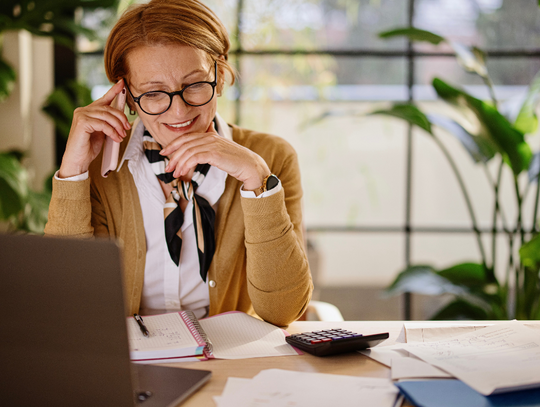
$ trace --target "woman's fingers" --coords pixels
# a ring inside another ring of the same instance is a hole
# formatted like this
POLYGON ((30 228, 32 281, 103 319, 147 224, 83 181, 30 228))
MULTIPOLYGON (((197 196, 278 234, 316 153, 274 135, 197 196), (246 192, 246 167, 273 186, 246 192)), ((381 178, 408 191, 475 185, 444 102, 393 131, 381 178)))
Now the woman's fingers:
MULTIPOLYGON (((211 136, 191 134, 181 137, 181 142, 175 139, 174 146, 169 145, 165 151, 172 151, 168 154, 164 154, 168 156, 169 161, 165 171, 170 172, 175 171, 175 176, 185 175, 192 168, 196 166, 199 162, 192 163, 193 160, 189 161, 194 154, 204 151, 217 151, 218 149, 219 140, 217 140, 211 136)), ((215 165, 210 158, 203 162, 215 165)))
POLYGON ((130 125, 128 120, 123 110, 113 107, 113 102, 118 98, 121 93, 125 93, 126 91, 123 80, 121 78, 114 86, 109 89, 105 95, 95 101, 89 106, 102 107, 106 109, 119 118, 122 123, 122 125, 126 130, 130 129, 130 125))
POLYGON ((101 98, 97 99, 94 103, 100 105, 111 105, 116 96, 121 92, 124 87, 124 83, 122 78, 117 83, 110 88, 101 98))

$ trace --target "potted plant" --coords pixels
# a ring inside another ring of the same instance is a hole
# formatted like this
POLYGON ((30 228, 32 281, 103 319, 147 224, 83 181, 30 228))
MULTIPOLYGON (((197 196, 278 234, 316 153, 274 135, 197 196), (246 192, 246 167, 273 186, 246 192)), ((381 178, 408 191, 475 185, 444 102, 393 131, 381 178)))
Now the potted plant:
POLYGON ((451 42, 436 34, 414 28, 401 28, 381 33, 382 38, 404 36, 413 41, 425 41, 436 45, 445 42, 452 46, 461 67, 482 78, 491 96, 489 101, 480 100, 459 87, 451 84, 440 78, 433 78, 432 85, 439 98, 461 113, 463 120, 459 122, 450 118, 424 112, 412 103, 396 103, 388 109, 378 110, 371 113, 396 117, 422 129, 441 149, 457 180, 467 206, 476 239, 481 261, 461 263, 442 269, 437 269, 429 265, 413 265, 402 271, 388 288, 387 292, 392 295, 407 292, 425 294, 449 294, 453 299, 433 315, 432 319, 540 319, 540 236, 538 232, 537 220, 540 191, 538 179, 540 170, 540 153, 533 153, 525 135, 535 132, 538 126, 535 110, 540 89, 540 73, 533 79, 526 97, 515 117, 501 113, 485 62, 485 53, 478 48, 451 42), (438 134, 441 129, 457 137, 476 164, 486 167, 486 181, 494 193, 491 242, 492 250, 488 257, 468 191, 459 167, 438 134), (504 167, 510 168, 513 178, 513 188, 517 205, 517 217, 513 223, 505 217, 499 196, 504 167), (509 255, 503 273, 496 271, 496 230, 501 223, 508 236, 509 255), (527 231, 523 224, 524 211, 523 204, 524 198, 531 193, 535 193, 535 202, 533 210, 534 227, 527 231), (528 185, 521 188, 517 178, 528 171, 528 185), (497 167, 496 177, 491 176, 486 166, 489 162, 495 162, 497 167), (471 131, 462 124, 468 120, 475 121, 477 131, 471 131), (514 244, 517 239, 520 245, 518 256, 514 244))
MULTIPOLYGON (((73 46, 73 37, 78 34, 93 37, 93 31, 83 27, 74 21, 73 12, 78 7, 93 9, 100 7, 116 7, 120 0, 60 0, 38 1, 3 0, 0 4, 0 51, 2 42, 2 33, 11 30, 26 30, 34 35, 52 37, 55 42, 69 46, 73 46)), ((28 173, 22 163, 24 153, 19 151, 0 152, 0 221, 7 222, 8 230, 19 230, 36 233, 42 233, 47 217, 47 213, 50 196, 50 180, 40 193, 29 187, 28 173)), ((65 122, 71 117, 73 109, 66 113, 66 107, 73 107, 65 93, 71 90, 75 95, 74 100, 89 101, 89 92, 77 84, 69 84, 66 89, 58 89, 49 96, 45 110, 56 122, 64 125, 61 129, 65 132, 65 122)), ((0 104, 10 95, 17 78, 15 70, 2 56, 0 52, 0 104)))

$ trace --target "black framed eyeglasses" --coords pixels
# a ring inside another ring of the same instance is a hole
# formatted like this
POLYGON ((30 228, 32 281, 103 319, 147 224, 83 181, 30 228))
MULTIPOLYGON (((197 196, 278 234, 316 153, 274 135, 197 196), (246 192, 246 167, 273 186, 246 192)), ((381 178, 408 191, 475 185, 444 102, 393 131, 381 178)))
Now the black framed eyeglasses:
POLYGON ((186 105, 197 107, 205 105, 211 101, 214 95, 217 84, 217 61, 214 62, 215 78, 213 82, 203 81, 193 83, 178 91, 173 92, 159 91, 152 91, 146 92, 137 97, 133 95, 125 79, 124 80, 125 85, 134 101, 137 103, 143 112, 149 115, 158 115, 167 111, 172 104, 174 95, 179 95, 186 105))

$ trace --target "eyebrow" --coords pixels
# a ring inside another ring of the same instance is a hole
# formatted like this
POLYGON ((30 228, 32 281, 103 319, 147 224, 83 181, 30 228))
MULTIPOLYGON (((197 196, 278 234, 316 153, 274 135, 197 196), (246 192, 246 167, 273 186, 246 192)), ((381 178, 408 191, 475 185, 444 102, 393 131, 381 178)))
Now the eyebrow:
MULTIPOLYGON (((204 69, 198 68, 183 77, 182 81, 184 81, 188 78, 194 75, 202 72, 203 73, 207 73, 204 69)), ((149 81, 139 84, 140 87, 147 85, 151 85, 162 84, 164 83, 161 81, 149 81)))

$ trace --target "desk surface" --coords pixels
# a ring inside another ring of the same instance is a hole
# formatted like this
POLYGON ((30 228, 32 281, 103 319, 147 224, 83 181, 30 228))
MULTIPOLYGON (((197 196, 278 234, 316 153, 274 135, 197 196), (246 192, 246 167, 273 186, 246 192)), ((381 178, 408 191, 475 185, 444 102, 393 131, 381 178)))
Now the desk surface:
MULTIPOLYGON (((168 366, 209 370, 213 372, 211 380, 202 388, 182 405, 182 407, 216 407, 212 397, 221 395, 228 378, 233 377, 252 378, 262 370, 274 368, 296 371, 326 373, 356 376, 390 378, 390 369, 361 354, 355 352, 349 354, 326 357, 318 357, 306 354, 295 356, 290 356, 233 360, 212 360, 201 362, 180 363, 170 364, 168 366)), ((403 321, 354 321, 332 322, 317 322, 306 321, 292 323, 287 329, 290 334, 332 328, 342 328, 364 334, 372 334, 384 332, 389 332, 390 336, 383 344, 394 344, 403 327, 403 321)), ((462 324, 503 323, 508 321, 454 321, 462 324)), ((422 325, 428 325, 440 323, 442 321, 422 321, 422 325)), ((522 321, 533 324, 540 324, 540 321, 522 321)))
MULTIPOLYGON (((290 356, 246 359, 236 360, 211 360, 202 362, 178 363, 167 365, 170 366, 209 370, 213 372, 211 380, 181 406, 186 407, 216 407, 212 397, 221 395, 228 377, 235 377, 252 378, 262 370, 274 368, 297 371, 327 373, 358 376, 390 378, 390 369, 369 358, 357 353, 326 357, 318 357, 307 354, 296 356, 290 356)), ((337 322, 306 322, 294 322, 286 329, 290 334, 337 327, 343 328, 364 334, 371 334, 383 332, 390 332, 389 342, 395 342, 404 324, 398 321, 384 321, 362 322, 353 321, 337 322)))

